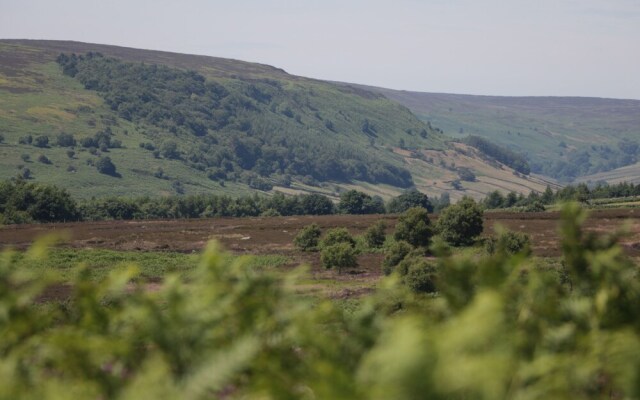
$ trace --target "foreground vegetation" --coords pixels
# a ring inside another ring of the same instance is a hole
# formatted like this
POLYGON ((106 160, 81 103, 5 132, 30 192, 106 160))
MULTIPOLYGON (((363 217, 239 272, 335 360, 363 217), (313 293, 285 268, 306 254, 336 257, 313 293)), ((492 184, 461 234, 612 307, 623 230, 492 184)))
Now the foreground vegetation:
MULTIPOLYGON (((37 302, 47 287, 67 282, 52 272, 33 274, 15 264, 15 257, 6 252, 0 259, 0 329, 3 339, 0 345, 0 397, 5 398, 340 398, 361 399, 476 398, 639 398, 640 350, 640 284, 635 266, 615 243, 617 238, 584 233, 580 227, 586 215, 574 204, 563 209, 562 233, 563 263, 559 269, 550 269, 521 252, 513 255, 498 243, 492 255, 477 257, 456 256, 440 244, 430 249, 437 256, 430 271, 433 294, 417 294, 402 284, 397 271, 381 283, 376 294, 363 299, 356 309, 328 301, 307 300, 294 293, 295 282, 305 276, 301 271, 277 275, 250 267, 246 259, 226 259, 214 243, 207 248, 196 270, 188 276, 169 273, 158 291, 132 290, 131 283, 139 273, 135 267, 115 268, 106 279, 90 278, 86 269, 80 269, 71 282, 73 296, 64 304, 41 304, 37 302)), ((42 244, 34 246, 24 257, 35 261, 45 251, 42 244)))

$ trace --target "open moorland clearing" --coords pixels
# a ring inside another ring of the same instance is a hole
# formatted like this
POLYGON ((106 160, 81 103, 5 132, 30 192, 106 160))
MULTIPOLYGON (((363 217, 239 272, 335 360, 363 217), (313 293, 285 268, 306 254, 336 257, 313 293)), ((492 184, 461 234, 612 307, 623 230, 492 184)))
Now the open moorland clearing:
MULTIPOLYGON (((237 255, 283 255, 291 258, 291 266, 307 262, 315 270, 321 268, 318 259, 318 254, 301 252, 293 246, 293 239, 299 230, 312 223, 317 223, 323 231, 333 228, 345 227, 354 235, 360 235, 370 226, 380 219, 388 224, 387 233, 392 233, 398 215, 331 215, 324 216, 257 217, 251 218, 222 218, 179 220, 115 221, 12 225, 0 227, 0 247, 5 248, 27 249, 38 237, 53 234, 67 235, 63 246, 80 249, 105 249, 121 251, 197 253, 202 249, 208 241, 217 240, 228 250, 237 255)), ((495 225, 501 225, 510 230, 525 232, 531 236, 534 255, 546 257, 560 256, 560 239, 557 229, 560 212, 523 213, 501 212, 486 212, 484 216, 484 236, 492 234, 495 225)), ((622 239, 622 245, 630 256, 640 256, 640 210, 629 209, 592 210, 585 226, 587 231, 610 233, 627 226, 629 234, 622 239)), ((369 271, 377 271, 382 254, 365 254, 360 256, 360 266, 369 271)))

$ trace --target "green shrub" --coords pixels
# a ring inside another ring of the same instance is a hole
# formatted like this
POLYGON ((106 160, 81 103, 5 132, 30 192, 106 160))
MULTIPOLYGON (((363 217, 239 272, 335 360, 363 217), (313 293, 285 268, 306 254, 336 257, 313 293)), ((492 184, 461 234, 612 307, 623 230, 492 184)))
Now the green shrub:
POLYGON ((66 133, 61 133, 57 135, 56 140, 56 144, 61 147, 74 147, 76 144, 76 140, 73 135, 66 133))
POLYGON ((380 248, 383 246, 386 239, 386 235, 385 233, 387 226, 384 221, 377 221, 376 223, 367 229, 364 235, 364 239, 366 244, 369 248, 380 248))
POLYGON ((48 136, 42 135, 36 137, 33 142, 34 146, 42 148, 48 147, 49 143, 49 139, 48 136))
POLYGON ((96 168, 100 173, 112 176, 116 176, 117 175, 116 168, 115 164, 111 161, 110 157, 101 157, 95 164, 96 168))
POLYGON ((411 289, 414 293, 432 293, 436 292, 436 288, 437 270, 435 266, 424 259, 408 257, 399 264, 397 268, 399 272, 403 271, 402 278, 402 282, 411 289))
POLYGON ((319 226, 315 222, 303 228, 295 237, 294 240, 294 245, 299 249, 303 251, 313 251, 317 250, 319 239, 321 235, 321 231, 319 226))
POLYGON ((390 275, 394 269, 412 250, 412 248, 410 244, 404 241, 397 241, 392 244, 388 249, 385 255, 383 263, 383 271, 385 275, 390 275))
POLYGON ((20 137, 18 143, 21 144, 28 145, 26 144, 31 144, 33 143, 33 139, 32 135, 27 135, 20 137))
POLYGON ((323 248, 321 252, 321 263, 326 269, 336 268, 340 274, 345 269, 352 268, 357 266, 357 252, 349 243, 341 242, 323 248))
POLYGON ((433 235, 433 231, 427 210, 420 207, 409 208, 403 215, 401 215, 396 226, 396 230, 394 234, 394 238, 399 241, 405 241, 413 246, 428 246, 433 235))
POLYGON ((451 245, 456 246, 463 246, 473 244, 476 238, 482 233, 483 229, 482 209, 471 197, 465 197, 457 203, 442 211, 437 222, 437 230, 442 239, 451 245))
POLYGON ((277 217, 282 215, 276 210, 272 208, 269 208, 261 213, 260 216, 265 217, 277 217))
POLYGON ((531 242, 529 235, 522 232, 506 231, 502 231, 498 233, 497 237, 488 238, 485 244, 486 251, 490 254, 494 254, 498 252, 503 252, 509 254, 516 254, 522 252, 529 254, 531 242))
POLYGON ((341 213, 348 214, 383 214, 385 211, 383 201, 378 197, 372 197, 364 193, 354 190, 350 190, 341 194, 338 208, 341 213))
POLYGON ((389 213, 402 213, 413 207, 421 207, 426 209, 427 211, 432 212, 434 208, 428 196, 414 189, 407 191, 390 200, 386 207, 389 213))
POLYGON ((355 247, 356 242, 352 236, 346 228, 335 228, 328 231, 327 232, 320 242, 320 248, 323 248, 335 245, 341 243, 346 243, 352 247, 355 247))
POLYGON ((49 158, 43 154, 40 154, 37 159, 38 162, 49 165, 51 162, 49 158))
POLYGON ((525 212, 544 212, 545 208, 544 204, 540 201, 534 201, 534 202, 526 206, 524 209, 525 212))

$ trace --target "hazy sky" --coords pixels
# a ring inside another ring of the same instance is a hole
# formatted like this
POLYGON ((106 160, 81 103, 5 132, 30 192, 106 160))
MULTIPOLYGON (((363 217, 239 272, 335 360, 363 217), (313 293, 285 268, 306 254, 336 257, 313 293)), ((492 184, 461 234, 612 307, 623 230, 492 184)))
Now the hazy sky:
POLYGON ((270 64, 294 74, 323 79, 360 83, 399 89, 436 92, 505 95, 573 95, 640 99, 640 0, 398 0, 388 1, 368 0, 226 0, 190 0, 178 1, 156 0, 0 0, 0 37, 74 40, 227 57, 270 64))

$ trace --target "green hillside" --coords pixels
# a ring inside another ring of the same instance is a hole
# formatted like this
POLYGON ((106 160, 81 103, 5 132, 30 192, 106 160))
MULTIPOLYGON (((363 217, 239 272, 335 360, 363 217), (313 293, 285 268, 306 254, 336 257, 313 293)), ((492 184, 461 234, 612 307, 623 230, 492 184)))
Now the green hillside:
POLYGON ((524 192, 544 190, 548 184, 557 187, 553 180, 513 170, 518 166, 491 157, 465 145, 448 143, 451 139, 418 118, 406 107, 378 93, 360 87, 293 76, 271 66, 219 58, 62 41, 0 40, 0 179, 21 176, 67 188, 76 198, 211 193, 239 196, 257 192, 320 193, 337 198, 342 190, 356 189, 387 199, 412 186, 433 197, 448 193, 454 200, 466 195, 480 199, 493 190, 524 192))
POLYGON ((605 182, 613 184, 625 182, 637 184, 640 184, 640 163, 634 164, 619 168, 609 171, 581 177, 577 180, 578 182, 591 183, 605 182))
POLYGON ((0 133, 3 137, 0 177, 7 178, 28 170, 33 178, 67 187, 75 194, 83 197, 113 195, 153 195, 176 192, 192 193, 214 191, 243 195, 252 189, 269 190, 273 185, 315 191, 335 191, 339 185, 385 184, 400 190, 415 184, 403 158, 390 150, 399 145, 419 149, 444 149, 445 137, 427 127, 405 108, 371 92, 293 76, 273 67, 230 60, 68 42, 0 41, 0 133), (109 156, 117 170, 110 175, 98 172, 98 161, 109 156))
POLYGON ((637 145, 640 138, 640 101, 596 98, 552 97, 512 97, 478 96, 413 92, 366 87, 406 106, 424 121, 443 130, 449 136, 459 138, 469 135, 477 135, 526 155, 533 172, 550 176, 569 182, 578 177, 619 168, 640 161, 640 149, 637 145))

